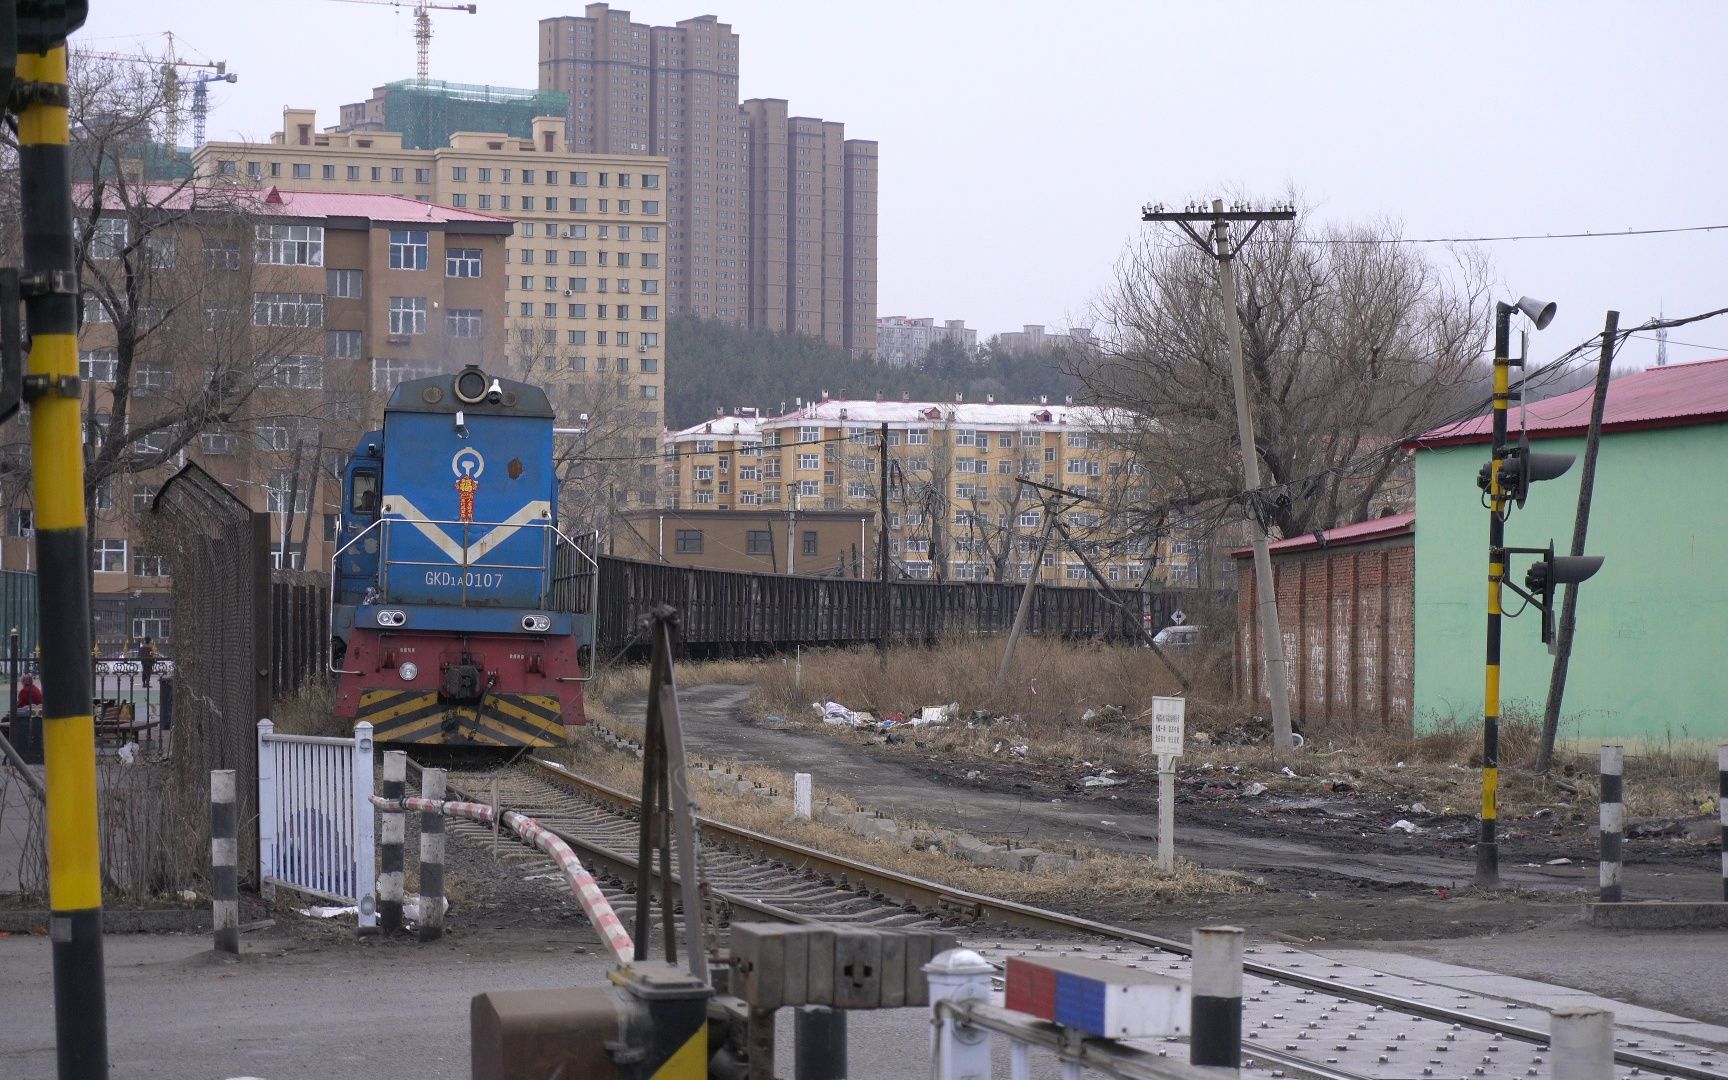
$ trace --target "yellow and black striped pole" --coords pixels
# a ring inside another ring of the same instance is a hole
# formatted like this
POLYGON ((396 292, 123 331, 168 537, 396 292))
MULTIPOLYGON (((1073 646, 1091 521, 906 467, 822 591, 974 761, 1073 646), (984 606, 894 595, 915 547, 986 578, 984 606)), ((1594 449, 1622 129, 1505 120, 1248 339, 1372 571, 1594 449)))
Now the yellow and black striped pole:
POLYGON ((1482 798, 1475 884, 1488 888, 1498 888, 1497 806, 1502 610, 1502 587, 1506 565, 1504 533, 1506 493, 1499 474, 1506 447, 1508 407, 1511 399, 1510 380, 1510 319, 1516 308, 1503 302, 1496 303, 1493 373, 1492 429, 1492 456, 1488 471, 1488 496, 1490 512, 1488 594, 1482 770, 1482 798))
POLYGON ((23 104, 18 123, 24 270, 21 280, 31 338, 24 390, 31 409, 32 454, 43 683, 50 915, 59 1075, 62 1080, 108 1077, 102 938, 101 878, 91 686, 88 558, 77 343, 76 268, 72 231, 66 50, 63 36, 43 54, 20 51, 17 73, 23 104))

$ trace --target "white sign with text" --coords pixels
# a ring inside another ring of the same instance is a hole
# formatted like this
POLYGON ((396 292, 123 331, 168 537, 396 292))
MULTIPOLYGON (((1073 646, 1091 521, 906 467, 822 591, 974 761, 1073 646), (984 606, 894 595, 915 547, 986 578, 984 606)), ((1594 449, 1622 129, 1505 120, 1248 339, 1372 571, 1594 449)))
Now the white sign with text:
POLYGON ((1156 755, 1178 757, 1183 754, 1185 709, 1185 699, 1176 697, 1153 697, 1151 709, 1153 750, 1156 755))

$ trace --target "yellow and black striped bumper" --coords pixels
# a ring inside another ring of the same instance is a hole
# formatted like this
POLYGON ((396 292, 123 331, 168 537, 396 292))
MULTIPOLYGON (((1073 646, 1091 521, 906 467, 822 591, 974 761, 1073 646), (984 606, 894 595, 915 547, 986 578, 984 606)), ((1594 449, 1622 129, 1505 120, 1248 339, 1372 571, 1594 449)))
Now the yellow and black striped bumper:
POLYGON ((551 695, 490 693, 479 703, 455 703, 442 698, 437 692, 411 690, 373 690, 362 693, 355 719, 373 724, 375 742, 384 743, 409 743, 439 745, 521 747, 566 745, 568 741, 559 700, 551 695))

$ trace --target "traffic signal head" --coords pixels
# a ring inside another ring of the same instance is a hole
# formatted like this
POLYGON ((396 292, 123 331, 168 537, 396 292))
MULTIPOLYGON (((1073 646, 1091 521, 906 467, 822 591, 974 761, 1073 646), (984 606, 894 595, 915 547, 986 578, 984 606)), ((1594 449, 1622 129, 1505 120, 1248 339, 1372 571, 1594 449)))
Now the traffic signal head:
POLYGON ((1555 648, 1554 619, 1554 599, 1557 586, 1564 584, 1577 584, 1589 579, 1598 571, 1603 562, 1603 556, 1574 556, 1556 557, 1551 540, 1547 548, 1545 557, 1533 563, 1527 572, 1525 580, 1526 588, 1541 608, 1542 621, 1541 640, 1552 652, 1555 648))

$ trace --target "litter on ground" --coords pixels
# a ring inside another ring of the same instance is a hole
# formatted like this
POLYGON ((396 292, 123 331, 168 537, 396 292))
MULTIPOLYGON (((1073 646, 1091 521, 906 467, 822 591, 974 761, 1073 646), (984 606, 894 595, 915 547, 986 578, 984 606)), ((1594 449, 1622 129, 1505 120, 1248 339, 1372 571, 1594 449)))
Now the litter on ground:
POLYGON ((1391 829, 1409 834, 1413 834, 1419 831, 1419 827, 1413 823, 1406 819, 1399 819, 1390 826, 1391 829))

